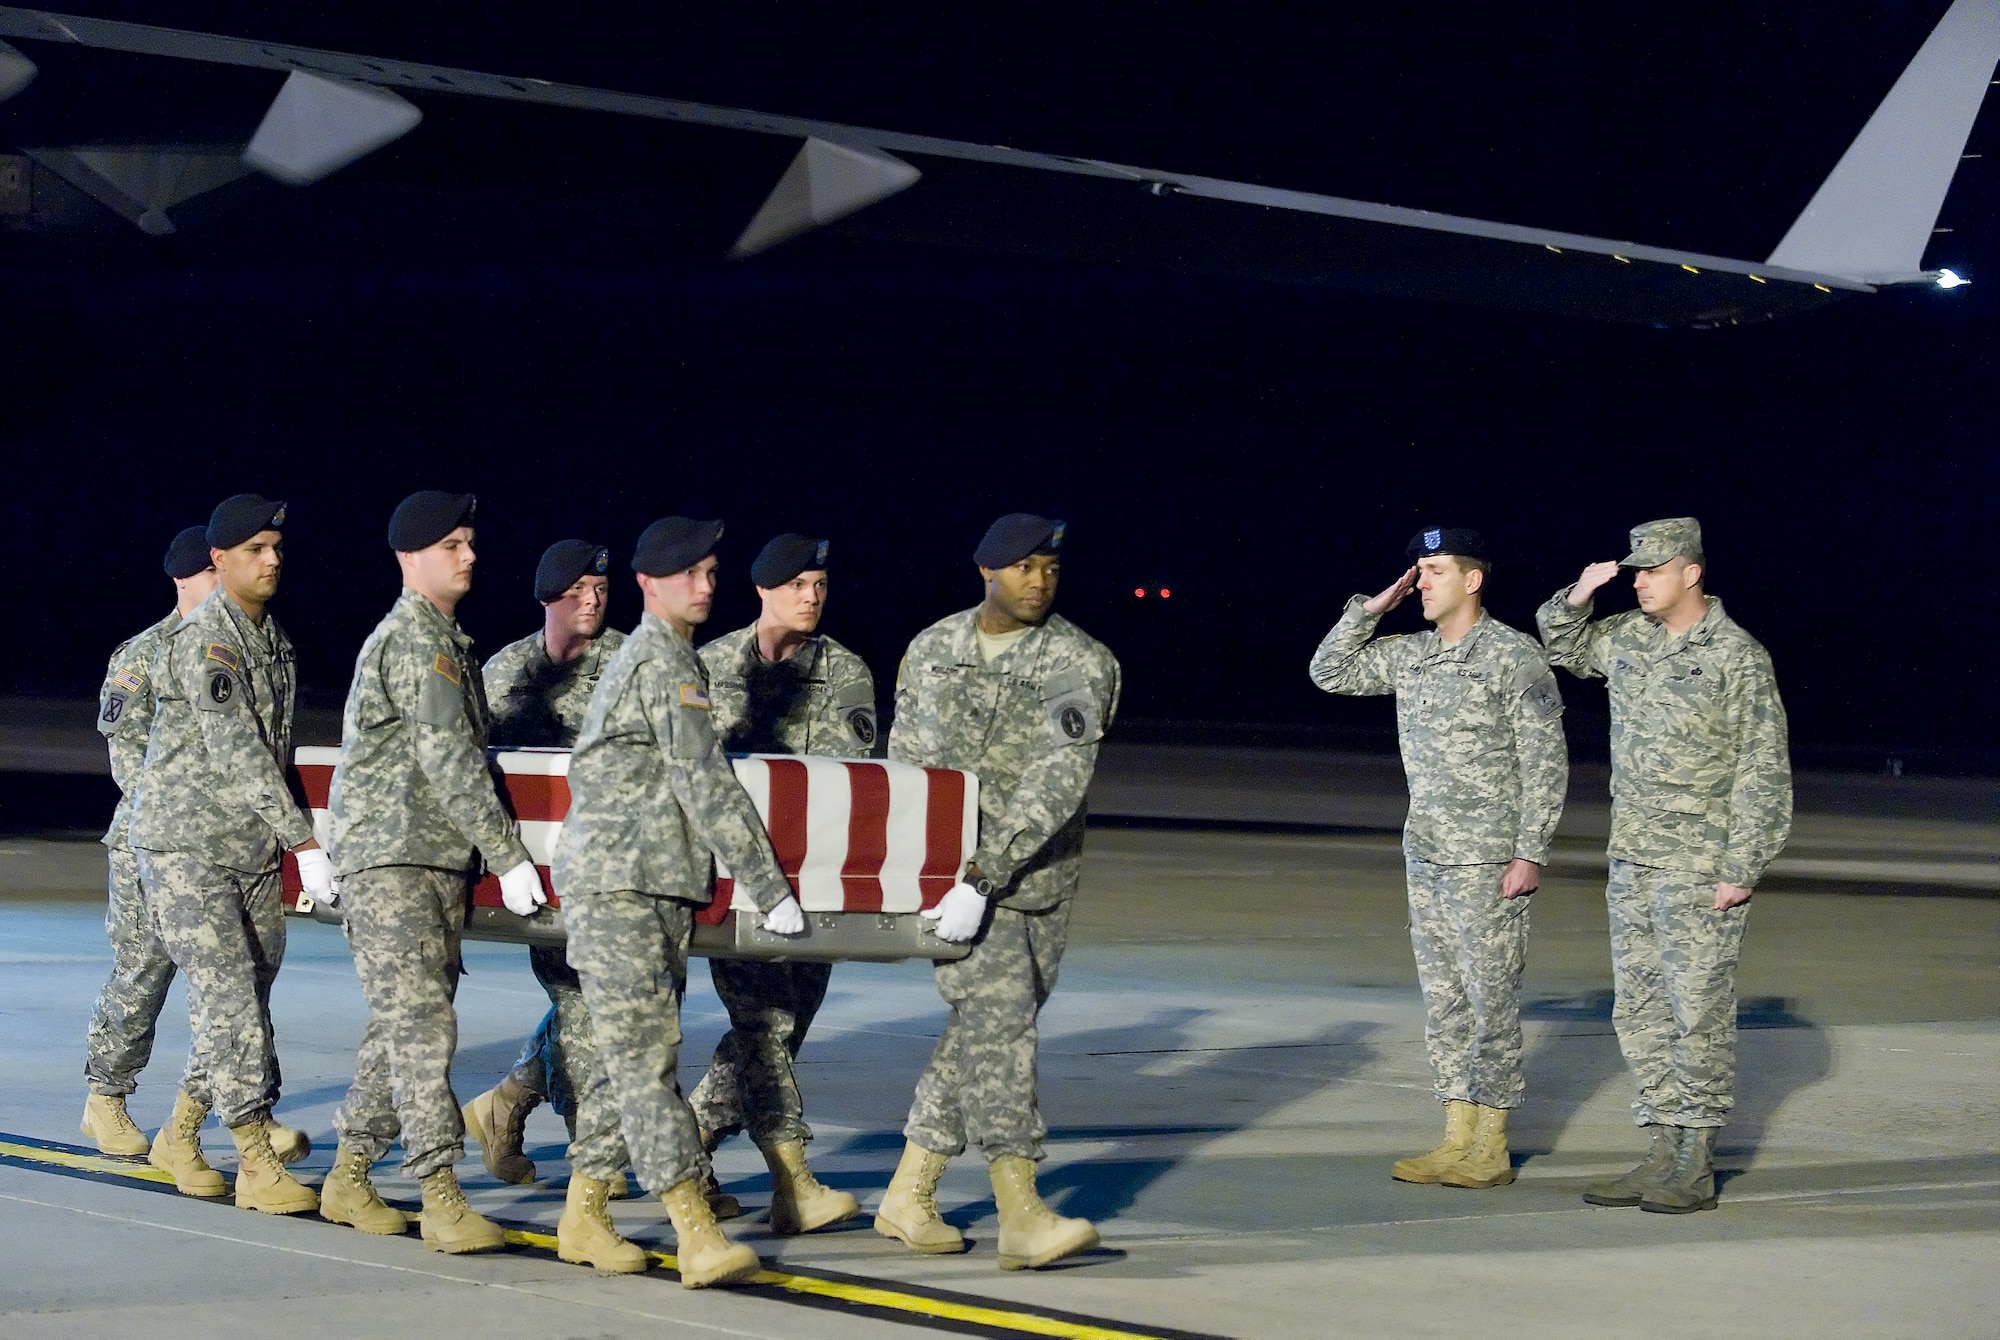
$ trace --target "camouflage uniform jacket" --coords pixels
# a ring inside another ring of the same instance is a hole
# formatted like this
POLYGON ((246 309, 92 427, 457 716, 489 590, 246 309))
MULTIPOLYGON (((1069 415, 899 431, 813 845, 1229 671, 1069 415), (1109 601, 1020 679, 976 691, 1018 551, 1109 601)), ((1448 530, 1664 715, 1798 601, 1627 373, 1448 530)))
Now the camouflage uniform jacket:
POLYGON ((1482 613, 1460 641, 1447 647, 1435 630, 1370 640, 1380 618, 1365 611, 1365 596, 1353 596, 1311 661, 1311 679, 1324 691, 1349 695, 1395 694, 1400 747, 1411 801, 1403 839, 1406 853, 1420 860, 1447 865, 1492 863, 1517 858, 1541 864, 1563 808, 1568 771, 1561 700, 1548 659, 1534 639, 1482 613))
POLYGON ((407 588, 362 646, 344 711, 341 750, 330 793, 331 852, 340 875, 391 864, 469 871, 475 848, 490 869, 501 873, 530 858, 498 797, 485 751, 490 715, 470 636, 420 593, 407 588))
POLYGON ((489 743, 497 747, 569 747, 574 744, 594 690, 611 658, 627 636, 607 627, 574 660, 558 665, 548 657, 542 631, 507 645, 486 661, 481 675, 492 715, 489 743))
POLYGON ((698 904, 710 902, 713 878, 711 850, 725 861, 738 885, 759 909, 768 910, 792 894, 762 824, 717 742, 705 668, 689 641, 656 616, 648 613, 610 662, 597 689, 571 757, 568 778, 571 802, 556 850, 552 871, 558 893, 631 891, 698 904))
POLYGON ((1025 912, 1053 909, 1074 895, 1080 870, 1087 792, 1103 734, 1116 714, 1121 671, 1109 649, 1060 616, 1052 615, 988 664, 977 642, 976 608, 949 616, 919 634, 909 646, 899 671, 889 757, 909 764, 970 770, 980 779, 980 837, 973 861, 995 885, 1001 905, 1025 912))
POLYGON ((97 729, 107 742, 113 779, 120 792, 120 799, 102 843, 113 849, 127 848, 126 833, 134 793, 146 751, 155 702, 150 676, 153 658, 170 631, 182 621, 177 611, 119 645, 112 655, 100 691, 97 729))
POLYGON ((1747 887, 1755 885, 1788 838, 1793 808, 1786 718, 1767 651, 1708 597, 1709 611, 1685 635, 1675 635, 1657 620, 1635 610, 1592 622, 1589 607, 1572 607, 1567 587, 1542 606, 1537 621, 1554 663, 1582 677, 1608 680, 1613 810, 1609 855, 1638 864, 1691 871, 1716 880, 1747 887))
POLYGON ((293 646, 275 619, 267 615, 260 629, 221 587, 164 636, 149 671, 155 702, 153 719, 126 835, 135 849, 189 852, 223 868, 261 874, 276 868, 282 851, 305 843, 314 836, 310 820, 290 793, 285 771, 290 759, 296 676, 293 646))
POLYGON ((860 657, 830 637, 810 636, 789 659, 776 663, 765 662, 759 649, 755 624, 709 642, 698 653, 709 674, 715 733, 727 751, 737 753, 790 753, 855 758, 872 756, 878 738, 873 677, 860 657))

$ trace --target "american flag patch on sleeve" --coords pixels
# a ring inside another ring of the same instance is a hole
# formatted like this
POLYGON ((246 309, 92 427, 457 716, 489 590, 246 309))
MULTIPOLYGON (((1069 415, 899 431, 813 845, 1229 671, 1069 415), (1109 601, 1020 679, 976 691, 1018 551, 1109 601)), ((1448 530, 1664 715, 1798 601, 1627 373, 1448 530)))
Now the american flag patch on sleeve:
POLYGON ((144 676, 134 670, 128 669, 120 672, 112 677, 112 684, 128 692, 138 692, 144 685, 144 676))

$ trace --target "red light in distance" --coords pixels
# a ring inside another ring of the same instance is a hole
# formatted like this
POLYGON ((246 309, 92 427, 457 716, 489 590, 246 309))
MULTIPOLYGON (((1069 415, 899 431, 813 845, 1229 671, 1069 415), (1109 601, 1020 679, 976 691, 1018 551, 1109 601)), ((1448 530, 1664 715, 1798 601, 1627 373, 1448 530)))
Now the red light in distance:
POLYGON ((1159 591, 1159 597, 1164 600, 1170 598, 1171 594, 1170 589, 1162 587, 1159 591))
POLYGON ((1135 597, 1144 599, 1148 594, 1148 591, 1144 588, 1136 588, 1134 592, 1135 597))

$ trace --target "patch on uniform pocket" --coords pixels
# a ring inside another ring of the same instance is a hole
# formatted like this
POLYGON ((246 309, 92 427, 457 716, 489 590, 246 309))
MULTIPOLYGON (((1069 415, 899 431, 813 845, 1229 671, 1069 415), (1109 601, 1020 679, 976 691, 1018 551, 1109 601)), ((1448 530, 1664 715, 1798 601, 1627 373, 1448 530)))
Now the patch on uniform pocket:
POLYGON ((98 724, 101 733, 108 735, 122 718, 129 695, 123 692, 113 692, 107 694, 101 707, 98 724))
MULTIPOLYGON (((676 759, 689 760, 702 758, 715 749, 715 738, 712 714, 705 699, 697 707, 685 701, 671 713, 671 756, 676 759)), ((683 685, 683 691, 693 686, 683 685)))
POLYGON ((242 668, 241 656, 233 649, 221 643, 210 643, 206 649, 205 659, 217 662, 232 672, 240 672, 242 668))
POLYGON ((712 709, 708 691, 698 685, 684 683, 679 686, 679 702, 682 707, 706 711, 712 709))
POLYGON ((857 742, 865 748, 872 748, 876 741, 878 732, 873 707, 852 708, 846 715, 846 721, 857 742))
POLYGON ((1552 670, 1540 665, 1530 665, 1523 668, 1516 679, 1516 689, 1532 711, 1545 720, 1562 715, 1563 705, 1558 686, 1552 670))
POLYGON ((214 711, 228 710, 238 697, 240 689, 236 674, 231 670, 218 665, 205 671, 202 689, 195 700, 201 710, 214 711))
POLYGON ((1055 742, 1064 745, 1093 743, 1101 737, 1102 725, 1098 708, 1087 679, 1080 670, 1061 671, 1044 682, 1042 689, 1044 710, 1055 742))
POLYGON ((113 676, 111 682, 116 688, 122 689, 127 693, 137 693, 143 686, 145 681, 143 674, 135 670, 126 669, 113 676))
POLYGON ((436 657, 431 668, 434 673, 446 679, 454 686, 462 685, 462 670, 458 663, 440 652, 436 657))
POLYGON ((463 672, 457 662, 439 653, 422 676, 414 717, 418 722, 436 727, 450 727, 462 719, 464 712, 463 672))

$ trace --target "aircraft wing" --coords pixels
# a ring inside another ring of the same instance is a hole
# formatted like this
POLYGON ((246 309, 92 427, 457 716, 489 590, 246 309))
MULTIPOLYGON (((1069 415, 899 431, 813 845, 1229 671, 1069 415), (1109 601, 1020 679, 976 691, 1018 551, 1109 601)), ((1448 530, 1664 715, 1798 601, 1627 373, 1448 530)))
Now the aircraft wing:
MULTIPOLYGON (((811 229, 831 227, 864 235, 1669 325, 1714 326, 1769 319, 1891 284, 1956 280, 1956 275, 1921 269, 1922 255, 2000 54, 2000 0, 1955 0, 1911 64, 1770 258, 1749 261, 1101 161, 510 76, 92 18, 0 6, 0 37, 282 73, 286 76, 240 156, 242 163, 294 185, 311 184, 417 128, 427 100, 456 96, 596 112, 802 142, 796 156, 738 238, 733 254, 747 258, 811 229)), ((172 231, 174 201, 146 196, 162 173, 73 146, 27 150, 35 161, 152 232, 172 231)), ((25 87, 36 67, 0 41, 0 99, 25 87)), ((208 146, 178 180, 228 180, 231 154, 208 146)))

